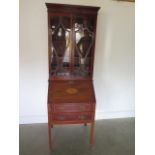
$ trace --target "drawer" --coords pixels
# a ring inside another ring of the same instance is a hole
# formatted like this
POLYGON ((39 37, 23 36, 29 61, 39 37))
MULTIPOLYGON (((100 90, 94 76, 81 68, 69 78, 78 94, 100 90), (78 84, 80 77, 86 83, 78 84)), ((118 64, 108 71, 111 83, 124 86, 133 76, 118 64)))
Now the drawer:
POLYGON ((89 112, 93 111, 93 104, 85 103, 79 103, 75 104, 77 103, 73 103, 71 104, 55 104, 53 105, 54 109, 53 107, 53 112, 89 112))
POLYGON ((89 121, 87 120, 91 121, 92 120, 92 116, 94 116, 90 113, 84 114, 78 114, 72 113, 70 114, 53 114, 52 119, 53 117, 53 121, 61 121, 59 122, 64 121, 89 121))

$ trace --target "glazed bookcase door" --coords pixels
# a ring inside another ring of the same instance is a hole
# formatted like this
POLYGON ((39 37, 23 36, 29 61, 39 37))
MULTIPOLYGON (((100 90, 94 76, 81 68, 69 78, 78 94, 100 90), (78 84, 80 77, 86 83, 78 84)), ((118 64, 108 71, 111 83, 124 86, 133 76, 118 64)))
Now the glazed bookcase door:
POLYGON ((50 75, 55 76, 69 76, 71 73, 71 52, 72 48, 71 41, 71 18, 70 16, 66 16, 54 15, 56 16, 51 16, 50 21, 50 32, 51 38, 50 63, 50 75))
POLYGON ((58 14, 50 16, 50 28, 49 26, 50 34, 50 53, 49 51, 50 76, 56 78, 54 79, 76 78, 85 78, 92 77, 93 64, 94 56, 95 31, 96 27, 96 16, 91 16, 83 15, 79 16, 65 15, 61 15, 58 14))
POLYGON ((87 76, 91 76, 92 74, 92 70, 94 53, 94 49, 95 33, 95 19, 93 18, 82 16, 78 16, 74 17, 74 60, 74 74, 78 76, 86 77, 87 76))

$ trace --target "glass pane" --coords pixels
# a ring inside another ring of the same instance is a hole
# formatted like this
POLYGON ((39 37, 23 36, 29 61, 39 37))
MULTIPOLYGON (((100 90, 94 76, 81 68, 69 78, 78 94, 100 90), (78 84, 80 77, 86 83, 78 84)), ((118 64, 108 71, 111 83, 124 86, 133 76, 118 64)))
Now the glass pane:
POLYGON ((91 66, 92 58, 92 48, 94 40, 94 31, 93 33, 94 26, 92 20, 87 19, 85 18, 79 17, 75 19, 74 29, 75 33, 75 42, 74 59, 74 65, 75 69, 74 74, 76 75, 85 76, 90 75, 91 66))
POLYGON ((60 17, 52 17, 51 20, 52 38, 52 45, 51 49, 52 49, 51 57, 51 61, 52 75, 61 75, 59 76, 65 75, 69 75, 70 73, 70 65, 71 47, 71 41, 70 43, 71 37, 71 28, 70 30, 71 25, 70 24, 71 22, 69 17, 62 17, 58 16, 60 17))
POLYGON ((87 25, 88 29, 92 32, 94 32, 95 28, 95 20, 90 18, 90 19, 87 20, 87 25))

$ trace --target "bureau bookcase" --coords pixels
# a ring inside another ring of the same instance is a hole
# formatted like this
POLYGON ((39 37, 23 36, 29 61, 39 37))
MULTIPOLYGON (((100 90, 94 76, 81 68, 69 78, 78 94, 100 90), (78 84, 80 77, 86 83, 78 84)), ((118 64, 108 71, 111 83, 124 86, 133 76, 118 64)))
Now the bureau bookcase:
POLYGON ((92 79, 93 75, 94 57, 95 48, 96 28, 97 14, 99 7, 60 4, 56 4, 46 3, 48 14, 48 49, 49 73, 48 96, 48 124, 49 146, 51 149, 52 145, 52 129, 54 125, 63 124, 83 124, 87 125, 87 123, 91 123, 91 130, 90 141, 92 145, 94 142, 94 134, 95 112, 96 103, 95 96, 92 79))

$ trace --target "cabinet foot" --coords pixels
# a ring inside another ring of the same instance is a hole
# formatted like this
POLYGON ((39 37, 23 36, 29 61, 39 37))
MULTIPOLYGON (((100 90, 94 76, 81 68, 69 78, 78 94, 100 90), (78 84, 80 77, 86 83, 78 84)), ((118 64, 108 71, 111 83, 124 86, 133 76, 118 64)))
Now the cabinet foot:
POLYGON ((94 123, 95 122, 91 123, 91 131, 90 140, 90 144, 92 144, 93 146, 94 142, 94 123))
POLYGON ((49 146, 50 150, 52 147, 51 134, 51 126, 52 125, 48 124, 48 134, 49 146))

